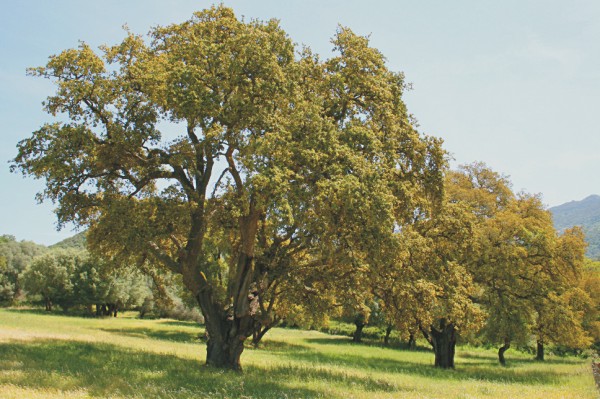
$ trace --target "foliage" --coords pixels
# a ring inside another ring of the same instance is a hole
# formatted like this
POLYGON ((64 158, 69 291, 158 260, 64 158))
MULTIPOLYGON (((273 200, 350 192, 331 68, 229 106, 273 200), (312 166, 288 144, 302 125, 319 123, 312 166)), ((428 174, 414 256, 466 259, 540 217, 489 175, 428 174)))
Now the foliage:
POLYGON ((34 243, 30 241, 16 241, 15 237, 3 234, 0 238, 0 304, 10 304, 23 299, 22 284, 22 273, 34 257, 47 251, 45 247, 34 243))
POLYGON ((582 290, 588 295, 589 301, 585 303, 585 309, 583 313, 583 327, 587 333, 592 338, 596 351, 600 350, 600 262, 596 261, 586 260, 585 266, 579 283, 578 288, 582 290))
POLYGON ((61 115, 66 122, 48 123, 20 144, 12 169, 46 181, 46 188, 39 196, 56 202, 59 226, 69 222, 89 227, 88 239, 91 249, 119 263, 151 268, 163 267, 183 277, 182 281, 201 306, 209 334, 207 363, 237 369, 244 342, 262 316, 257 288, 265 276, 255 265, 258 232, 264 222, 272 240, 292 241, 301 236, 309 256, 317 261, 309 272, 316 276, 324 266, 336 267, 331 276, 350 274, 380 241, 391 234, 395 223, 408 220, 422 199, 433 199, 441 194, 444 155, 440 140, 420 135, 411 125, 401 96, 404 90, 403 75, 389 70, 381 53, 370 46, 367 39, 341 27, 332 41, 336 54, 323 62, 306 49, 296 55, 293 43, 276 21, 239 21, 227 7, 219 6, 197 13, 185 23, 153 28, 148 39, 129 33, 119 45, 103 47, 100 55, 84 44, 51 57, 46 66, 30 69, 31 74, 53 80, 57 92, 46 101, 45 110, 53 116, 61 115), (169 124, 180 133, 174 137, 162 129, 169 124))
MULTIPOLYGON (((554 243, 553 257, 547 272, 546 281, 541 283, 540 293, 535 306, 537 315, 535 329, 537 335, 538 349, 543 350, 540 346, 546 343, 555 343, 577 349, 583 349, 589 347, 592 342, 590 335, 586 332, 584 320, 585 314, 590 312, 590 307, 593 306, 592 299, 585 291, 580 288, 583 275, 585 244, 583 232, 578 228, 566 230, 554 243)), ((543 355, 538 353, 539 360, 543 360, 543 355)))
POLYGON ((87 251, 56 249, 34 259, 24 273, 24 285, 32 300, 34 296, 40 296, 45 305, 47 310, 51 310, 54 304, 59 305, 65 311, 74 306, 80 306, 89 308, 93 305, 99 306, 109 304, 113 306, 113 312, 125 308, 132 308, 141 306, 143 301, 150 293, 147 280, 137 271, 127 268, 116 268, 89 256, 87 251))
POLYGON ((48 247, 51 249, 69 249, 69 248, 81 250, 86 249, 86 232, 84 231, 78 233, 48 247))
POLYGON ((483 164, 472 164, 450 174, 449 194, 452 200, 467 205, 476 217, 474 232, 476 243, 475 250, 470 256, 466 268, 472 275, 478 291, 475 297, 488 313, 483 333, 486 341, 504 345, 499 350, 500 363, 504 363, 504 352, 513 343, 525 344, 532 334, 536 335, 538 346, 538 358, 543 361, 543 345, 550 342, 578 347, 589 346, 589 338, 583 330, 583 317, 589 298, 584 292, 577 288, 581 277, 585 244, 583 235, 579 229, 570 230, 559 236, 553 227, 551 214, 545 210, 539 197, 523 193, 516 195, 512 193, 508 179, 490 170, 483 164))
POLYGON ((58 304, 65 310, 74 305, 76 301, 76 297, 74 291, 74 286, 71 278, 80 267, 84 260, 84 255, 79 252, 61 250, 42 255, 34 259, 24 273, 23 279, 24 283, 24 287, 30 295, 39 295, 42 299, 47 311, 51 311, 54 304, 58 304))

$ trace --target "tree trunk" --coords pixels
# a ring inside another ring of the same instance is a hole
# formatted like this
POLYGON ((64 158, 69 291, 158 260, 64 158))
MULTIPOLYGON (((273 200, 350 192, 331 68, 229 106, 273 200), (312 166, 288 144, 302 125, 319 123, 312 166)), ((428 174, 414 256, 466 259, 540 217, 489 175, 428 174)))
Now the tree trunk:
POLYGON ((241 279, 236 281, 233 306, 225 307, 213 298, 209 287, 202 288, 196 296, 204 317, 207 339, 207 350, 206 365, 214 367, 241 371, 240 358, 244 348, 244 341, 253 334, 255 323, 257 322, 254 318, 257 314, 259 306, 257 292, 251 288, 250 281, 252 277, 252 257, 241 253, 238 271, 241 279))
POLYGON ((267 326, 261 325, 261 326, 253 331, 252 338, 252 345, 257 348, 264 336, 272 327, 271 325, 267 326))
POLYGON ((510 347, 510 340, 507 338, 504 339, 504 345, 498 349, 498 355, 499 361, 502 366, 506 366, 506 361, 504 355, 504 354, 510 347))
POLYGON ((199 297, 205 320, 207 343, 207 349, 206 364, 213 367, 241 371, 240 358, 244 348, 244 342, 253 332, 252 326, 253 320, 250 314, 239 316, 234 314, 229 310, 222 311, 222 307, 215 303, 212 306, 207 304, 207 295, 200 293, 199 297))
POLYGON ((544 361, 544 345, 543 340, 539 339, 538 338, 537 343, 536 360, 539 361, 544 361))
POLYGON ((416 347, 416 338, 414 333, 412 332, 410 332, 408 343, 408 345, 409 349, 414 350, 416 347))
POLYGON ((53 305, 51 300, 50 299, 46 299, 45 308, 46 311, 50 312, 52 311, 52 307, 53 305))
POLYGON ((446 324, 446 320, 441 320, 440 326, 439 330, 433 326, 431 326, 431 341, 435 354, 435 367, 447 369, 448 368, 454 368, 454 360, 456 341, 456 333, 455 326, 451 323, 446 324))
POLYGON ((244 341, 253 334, 256 318, 259 314, 259 297, 254 283, 254 249, 260 213, 255 209, 251 201, 249 215, 239 218, 240 226, 240 240, 239 251, 236 264, 230 272, 230 277, 227 288, 226 302, 222 303, 214 294, 212 284, 203 271, 203 261, 201 244, 202 240, 202 222, 199 218, 193 222, 199 226, 191 230, 198 230, 196 237, 188 241, 188 249, 181 265, 184 285, 194 293, 204 317, 207 345, 206 365, 218 368, 241 371, 240 358, 244 348, 244 341))
POLYGON ((118 311, 118 304, 114 303, 110 303, 112 304, 108 304, 108 315, 110 316, 117 317, 118 311))
POLYGON ((389 345, 389 341, 391 333, 391 332, 393 329, 393 325, 389 324, 386 329, 386 333, 384 337, 384 345, 387 346, 389 345))
POLYGON ((362 340, 363 330, 366 324, 359 321, 355 321, 356 329, 354 333, 353 334, 353 342, 359 343, 363 341, 362 340))
POLYGON ((101 304, 96 303, 96 316, 99 317, 102 315, 101 304))
POLYGON ((242 370, 240 362, 240 358, 244 348, 245 337, 237 336, 231 337, 226 335, 224 340, 221 334, 212 334, 208 333, 206 365, 214 367, 229 369, 238 371, 242 370))

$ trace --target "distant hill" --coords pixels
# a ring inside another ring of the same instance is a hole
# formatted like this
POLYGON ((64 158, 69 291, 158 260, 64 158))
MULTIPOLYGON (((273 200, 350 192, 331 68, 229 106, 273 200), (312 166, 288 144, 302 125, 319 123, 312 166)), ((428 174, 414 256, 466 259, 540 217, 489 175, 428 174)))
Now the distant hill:
POLYGON ((69 248, 82 249, 86 249, 86 239, 85 235, 86 231, 81 232, 76 234, 77 235, 72 236, 50 246, 48 248, 61 248, 65 249, 69 248))
POLYGON ((600 195, 592 195, 580 201, 573 201, 548 209, 553 213, 554 225, 558 231, 563 231, 568 228, 575 226, 580 226, 586 234, 586 240, 589 246, 586 255, 591 258, 596 259, 600 259, 600 195))

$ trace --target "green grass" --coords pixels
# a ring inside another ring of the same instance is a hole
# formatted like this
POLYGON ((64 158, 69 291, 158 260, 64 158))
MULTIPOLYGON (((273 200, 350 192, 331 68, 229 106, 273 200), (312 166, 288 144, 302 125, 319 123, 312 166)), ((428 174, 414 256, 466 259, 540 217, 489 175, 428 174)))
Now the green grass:
POLYGON ((202 366, 206 348, 200 339, 203 329, 195 324, 170 320, 140 320, 130 317, 100 319, 71 317, 41 313, 36 311, 0 309, 0 399, 41 398, 331 398, 579 398, 598 398, 588 360, 571 357, 551 357, 545 363, 535 362, 530 355, 510 350, 507 354, 509 367, 499 367, 494 351, 465 347, 457 348, 456 370, 439 370, 432 367, 433 355, 426 351, 409 351, 353 344, 347 337, 333 336, 313 331, 276 329, 268 334, 261 349, 247 348, 242 356, 243 374, 212 369, 202 366))

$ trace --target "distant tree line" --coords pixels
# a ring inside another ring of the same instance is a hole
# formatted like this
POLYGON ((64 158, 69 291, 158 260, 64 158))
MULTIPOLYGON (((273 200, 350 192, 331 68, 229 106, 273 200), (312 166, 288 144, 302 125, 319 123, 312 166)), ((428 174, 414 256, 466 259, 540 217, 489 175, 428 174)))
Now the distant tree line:
POLYGON ((162 279, 156 282, 136 268, 111 265, 90 255, 82 243, 72 246, 67 245, 50 248, 27 241, 18 241, 12 236, 5 235, 0 237, 0 304, 5 306, 21 304, 42 304, 47 311, 53 311, 57 307, 62 311, 77 311, 91 315, 116 317, 121 310, 138 310, 141 317, 169 317, 200 321, 202 317, 191 301, 187 299, 176 281, 162 279))

